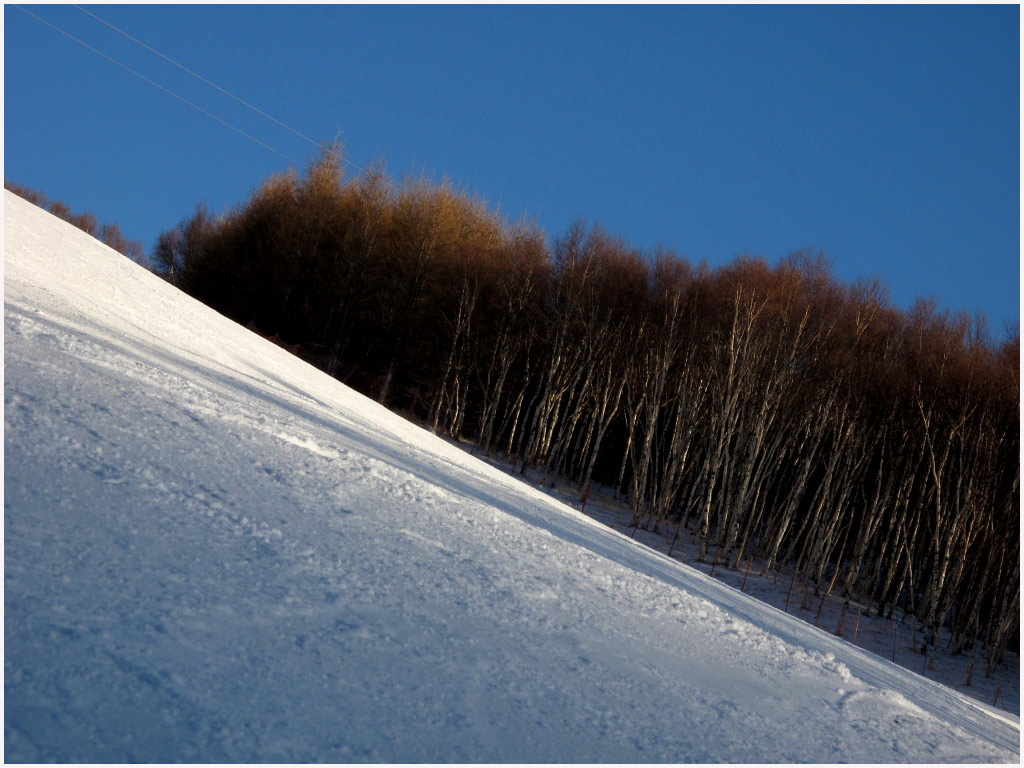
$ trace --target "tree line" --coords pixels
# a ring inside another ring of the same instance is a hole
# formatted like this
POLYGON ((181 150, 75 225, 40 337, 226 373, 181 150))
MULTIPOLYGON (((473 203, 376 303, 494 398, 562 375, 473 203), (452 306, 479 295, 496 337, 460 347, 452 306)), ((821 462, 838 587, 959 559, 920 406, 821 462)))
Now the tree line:
POLYGON ((894 307, 878 282, 841 283, 818 254, 798 253, 773 264, 746 255, 714 270, 662 247, 646 253, 596 225, 577 223, 550 241, 533 221, 512 221, 449 183, 391 179, 380 164, 345 179, 339 147, 330 147, 302 173, 274 175, 234 209, 216 217, 204 206, 159 237, 152 259, 166 279, 240 323, 289 345, 305 359, 394 409, 403 409, 433 430, 473 442, 475 450, 513 457, 518 473, 532 466, 551 482, 558 476, 577 484, 582 499, 596 483, 630 503, 635 525, 691 532, 701 543, 700 557, 737 566, 756 555, 768 576, 785 567, 804 585, 804 600, 838 591, 888 617, 897 608, 919 621, 922 653, 933 651, 939 628, 949 629, 949 650, 983 657, 990 672, 1019 635, 1019 337, 994 342, 982 318, 940 311, 934 302, 919 301, 907 311, 894 307))
POLYGON ((127 239, 117 223, 99 223, 95 215, 91 213, 75 214, 63 200, 51 200, 46 194, 27 187, 19 183, 5 180, 4 188, 76 227, 136 262, 147 266, 145 250, 141 241, 127 239))

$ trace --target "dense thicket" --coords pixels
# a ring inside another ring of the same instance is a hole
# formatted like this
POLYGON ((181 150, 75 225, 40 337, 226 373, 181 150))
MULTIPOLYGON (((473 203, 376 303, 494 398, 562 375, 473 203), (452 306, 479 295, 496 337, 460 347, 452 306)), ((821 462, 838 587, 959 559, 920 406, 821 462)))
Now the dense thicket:
POLYGON ((29 188, 18 183, 5 180, 4 188, 80 229, 138 263, 148 266, 143 245, 140 241, 126 239, 117 223, 99 224, 95 215, 91 213, 74 214, 66 203, 60 200, 52 200, 43 193, 29 188))
POLYGON ((918 618, 926 654, 941 626, 951 630, 951 649, 973 654, 983 647, 990 668, 1019 630, 1019 339, 993 344, 980 321, 920 302, 907 312, 892 307, 878 284, 841 285, 820 257, 801 253, 773 265, 746 256, 714 271, 663 249, 646 254, 596 226, 576 224, 550 244, 530 222, 510 224, 480 202, 446 185, 413 180, 395 184, 379 166, 343 180, 338 150, 330 149, 304 173, 272 177, 234 210, 216 218, 203 208, 160 237, 154 259, 181 288, 264 335, 275 335, 311 362, 383 402, 405 410, 432 428, 515 458, 519 472, 529 466, 577 482, 583 495, 597 482, 631 502, 635 524, 690 529, 703 543, 702 555, 736 565, 756 555, 770 574, 784 565, 799 574, 805 598, 837 590, 890 616, 896 606, 918 618))

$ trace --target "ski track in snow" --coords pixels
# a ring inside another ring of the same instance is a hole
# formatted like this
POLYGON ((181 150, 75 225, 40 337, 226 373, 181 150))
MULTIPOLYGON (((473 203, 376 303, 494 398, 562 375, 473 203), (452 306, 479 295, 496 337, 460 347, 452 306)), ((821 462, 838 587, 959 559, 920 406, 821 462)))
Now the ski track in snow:
POLYGON ((185 296, 84 234, 5 191, 5 760, 15 762, 1019 762, 1019 721, 852 646, 631 541, 420 429, 185 296))

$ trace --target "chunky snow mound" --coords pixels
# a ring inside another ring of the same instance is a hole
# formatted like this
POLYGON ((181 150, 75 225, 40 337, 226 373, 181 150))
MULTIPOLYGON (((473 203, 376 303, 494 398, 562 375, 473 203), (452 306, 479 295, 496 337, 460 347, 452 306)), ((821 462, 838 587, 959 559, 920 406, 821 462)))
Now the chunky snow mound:
POLYGON ((887 762, 1018 761, 1019 721, 875 657, 637 544, 439 440, 184 295, 69 225, 5 191, 5 760, 21 762, 305 762, 887 762))

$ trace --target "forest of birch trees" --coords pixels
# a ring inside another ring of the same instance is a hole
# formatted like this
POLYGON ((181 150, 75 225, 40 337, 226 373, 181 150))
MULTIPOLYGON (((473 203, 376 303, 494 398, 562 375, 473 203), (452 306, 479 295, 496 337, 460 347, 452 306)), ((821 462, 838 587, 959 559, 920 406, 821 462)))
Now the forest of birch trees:
POLYGON ((272 177, 232 210, 216 216, 203 207, 161 236, 153 255, 164 277, 192 295, 393 409, 401 410, 431 429, 471 443, 476 451, 507 456, 519 473, 531 467, 546 480, 575 483, 582 498, 598 485, 630 505, 634 524, 698 537, 702 557, 737 566, 754 555, 767 575, 794 572, 806 595, 839 594, 890 617, 895 609, 916 617, 925 654, 944 627, 943 644, 992 670, 1008 643, 1019 643, 1019 335, 997 341, 983 318, 940 311, 934 302, 919 301, 909 309, 894 308, 879 282, 841 283, 820 255, 799 252, 774 264, 746 255, 713 269, 662 247, 646 253, 598 226, 577 223, 550 239, 531 221, 508 222, 499 212, 451 185, 418 179, 395 181, 378 165, 345 179, 339 149, 331 146, 306 171, 272 177))

